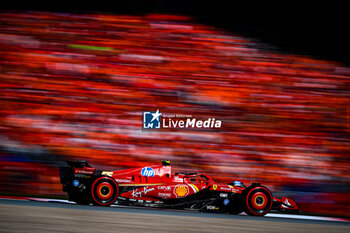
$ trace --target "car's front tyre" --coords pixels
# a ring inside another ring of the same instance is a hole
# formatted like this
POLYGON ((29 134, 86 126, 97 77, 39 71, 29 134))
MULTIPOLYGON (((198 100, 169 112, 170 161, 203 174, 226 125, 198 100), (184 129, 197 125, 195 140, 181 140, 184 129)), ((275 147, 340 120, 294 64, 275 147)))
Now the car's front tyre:
POLYGON ((267 214, 271 209, 273 202, 273 198, 271 193, 266 187, 262 186, 254 186, 256 187, 252 187, 248 188, 245 197, 244 196, 245 202, 245 206, 244 210, 248 215, 257 216, 262 216, 267 214))

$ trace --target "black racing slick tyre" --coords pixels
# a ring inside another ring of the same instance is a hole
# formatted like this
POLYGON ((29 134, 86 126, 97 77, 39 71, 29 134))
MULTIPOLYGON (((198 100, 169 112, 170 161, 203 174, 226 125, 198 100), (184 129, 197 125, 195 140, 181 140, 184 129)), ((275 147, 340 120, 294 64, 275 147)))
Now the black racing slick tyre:
POLYGON ((103 206, 108 206, 114 203, 118 197, 119 191, 118 185, 114 179, 110 177, 98 177, 93 183, 91 189, 91 194, 93 202, 93 204, 103 206))
POLYGON ((245 210, 244 210, 248 215, 257 216, 263 216, 268 213, 271 209, 273 202, 273 198, 271 192, 265 187, 261 186, 257 186, 248 189, 246 194, 245 197, 245 210))

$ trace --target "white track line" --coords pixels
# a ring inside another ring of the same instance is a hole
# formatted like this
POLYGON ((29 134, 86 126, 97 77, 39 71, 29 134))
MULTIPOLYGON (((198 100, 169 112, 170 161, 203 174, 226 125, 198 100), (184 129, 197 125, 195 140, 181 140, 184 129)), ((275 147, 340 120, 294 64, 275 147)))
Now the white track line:
POLYGON ((269 213, 265 215, 266 217, 279 218, 297 219, 308 220, 328 221, 345 222, 349 222, 349 220, 340 218, 330 217, 315 216, 301 215, 282 214, 271 213, 269 213))

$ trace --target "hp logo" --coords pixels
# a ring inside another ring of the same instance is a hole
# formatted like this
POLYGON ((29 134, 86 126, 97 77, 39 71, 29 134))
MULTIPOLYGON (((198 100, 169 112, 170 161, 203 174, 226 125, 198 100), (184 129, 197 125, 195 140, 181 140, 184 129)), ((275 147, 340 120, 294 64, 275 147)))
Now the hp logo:
POLYGON ((144 167, 141 172, 142 177, 143 176, 152 177, 155 175, 155 172, 153 168, 149 167, 144 167))

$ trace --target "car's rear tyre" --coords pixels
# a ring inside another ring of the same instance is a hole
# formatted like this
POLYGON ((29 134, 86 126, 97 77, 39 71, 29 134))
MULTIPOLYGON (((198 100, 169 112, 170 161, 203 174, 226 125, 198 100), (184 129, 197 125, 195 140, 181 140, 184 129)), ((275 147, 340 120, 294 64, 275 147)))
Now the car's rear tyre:
POLYGON ((248 215, 257 216, 262 216, 268 213, 271 209, 273 202, 273 198, 271 192, 265 187, 261 186, 257 186, 255 187, 249 188, 245 196, 245 210, 244 210, 248 215))
POLYGON ((98 177, 93 183, 91 189, 91 194, 93 202, 94 205, 108 206, 114 203, 118 197, 119 191, 118 185, 115 180, 110 177, 98 177))

